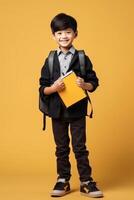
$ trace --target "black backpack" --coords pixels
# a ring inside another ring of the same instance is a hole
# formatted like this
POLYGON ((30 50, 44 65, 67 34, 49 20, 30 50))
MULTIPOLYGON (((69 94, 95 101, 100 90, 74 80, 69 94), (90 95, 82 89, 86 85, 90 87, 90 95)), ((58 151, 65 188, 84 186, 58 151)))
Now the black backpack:
MULTIPOLYGON (((45 96, 45 99, 42 99, 39 94, 39 109, 43 114, 43 130, 45 130, 46 126, 46 116, 49 116, 48 111, 48 106, 49 96, 45 96)), ((81 75, 84 76, 85 76, 86 72, 85 67, 85 54, 84 50, 79 50, 78 53, 80 65, 81 75)), ((50 79, 52 79, 53 65, 53 63, 55 51, 50 51, 49 55, 48 56, 48 63, 50 75, 50 79)), ((91 108, 91 110, 90 115, 88 115, 91 119, 93 115, 93 109, 91 101, 87 91, 85 89, 85 92, 89 102, 90 102, 91 108)))

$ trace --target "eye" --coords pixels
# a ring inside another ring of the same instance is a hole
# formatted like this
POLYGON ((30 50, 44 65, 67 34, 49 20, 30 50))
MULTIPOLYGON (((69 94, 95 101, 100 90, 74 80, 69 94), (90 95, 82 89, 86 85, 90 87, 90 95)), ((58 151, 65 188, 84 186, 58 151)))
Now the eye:
POLYGON ((72 32, 69 31, 66 33, 70 34, 72 32))

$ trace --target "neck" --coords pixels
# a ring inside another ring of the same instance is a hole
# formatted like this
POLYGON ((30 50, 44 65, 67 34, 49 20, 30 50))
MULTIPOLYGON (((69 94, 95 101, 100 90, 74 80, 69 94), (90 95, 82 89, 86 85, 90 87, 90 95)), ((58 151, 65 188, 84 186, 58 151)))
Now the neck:
POLYGON ((60 47, 60 48, 63 53, 67 53, 71 47, 72 45, 68 47, 60 47))

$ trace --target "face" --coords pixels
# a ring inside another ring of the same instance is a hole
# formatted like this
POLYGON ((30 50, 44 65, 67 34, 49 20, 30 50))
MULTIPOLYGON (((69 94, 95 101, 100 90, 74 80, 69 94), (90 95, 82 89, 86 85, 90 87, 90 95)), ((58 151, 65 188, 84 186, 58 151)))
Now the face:
POLYGON ((77 34, 77 32, 74 32, 73 29, 69 28, 67 28, 67 29, 55 32, 53 36, 59 46, 60 47, 65 49, 69 48, 72 44, 74 39, 76 38, 77 34))

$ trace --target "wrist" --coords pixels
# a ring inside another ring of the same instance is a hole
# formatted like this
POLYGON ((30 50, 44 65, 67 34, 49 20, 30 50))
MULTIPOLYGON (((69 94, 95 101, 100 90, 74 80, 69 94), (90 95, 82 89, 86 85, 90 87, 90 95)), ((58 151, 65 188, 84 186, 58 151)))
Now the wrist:
POLYGON ((86 83, 85 81, 84 85, 84 89, 87 90, 92 91, 93 89, 93 85, 90 83, 86 83))
POLYGON ((56 86, 55 88, 54 84, 48 87, 45 87, 44 89, 44 93, 45 95, 49 95, 55 92, 56 92, 56 86))
POLYGON ((54 83, 53 85, 52 83, 51 88, 52 93, 57 92, 55 85, 54 83))

